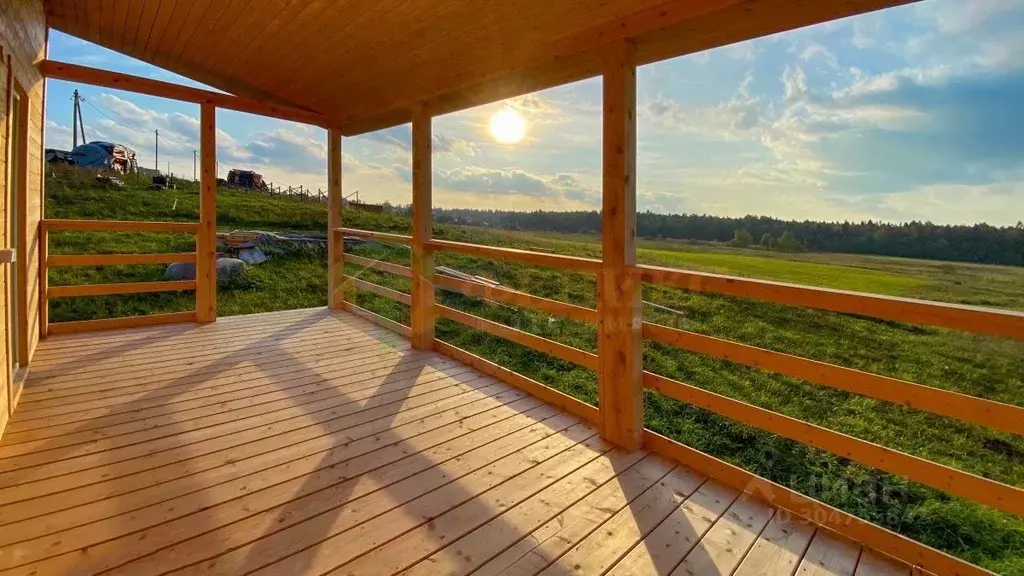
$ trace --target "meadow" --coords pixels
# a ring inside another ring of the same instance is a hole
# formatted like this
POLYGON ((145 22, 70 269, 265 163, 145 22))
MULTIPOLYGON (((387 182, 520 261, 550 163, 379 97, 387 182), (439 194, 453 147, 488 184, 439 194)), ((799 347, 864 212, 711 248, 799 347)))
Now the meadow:
MULTIPOLYGON (((1024 406, 1024 343, 1007 340, 647 285, 643 300, 677 311, 645 306, 645 320, 1009 403, 1024 406)), ((1024 521, 760 431, 650 392, 644 395, 647 427, 862 517, 1000 573, 1024 575, 1024 521)), ((1016 486, 1024 486, 1024 438, 853 395, 645 341, 644 358, 648 370, 839 431, 1016 486)), ((837 254, 788 254, 680 241, 642 240, 638 256, 643 263, 860 291, 1024 310, 1024 268, 837 254)), ((218 291, 218 314, 227 315, 326 305, 326 256, 321 248, 270 251, 270 259, 218 291)), ((196 221, 199 200, 193 191, 100 190, 70 178, 47 182, 47 217, 196 221)), ((588 402, 597 403, 595 373, 445 320, 438 320, 437 337, 588 402)), ((326 208, 315 203, 221 189, 218 194, 218 225, 222 229, 324 232, 326 208)), ((596 284, 591 276, 452 254, 438 254, 436 263, 494 279, 511 288, 594 308, 596 284)), ((596 328, 530 311, 439 291, 441 303, 587 350, 596 350, 596 328)), ((191 293, 57 299, 51 302, 52 322, 191 309, 191 293)), ((440 238, 599 258, 601 245, 596 237, 437 226, 434 234, 440 238)), ((51 253, 161 252, 193 249, 190 235, 63 233, 51 235, 51 253)), ((58 268, 50 272, 50 284, 162 279, 163 266, 58 268)), ((348 211, 346 226, 405 233, 411 224, 404 218, 348 211)), ((349 299, 384 316, 408 323, 406 306, 366 292, 350 290, 349 299)), ((408 251, 401 247, 366 245, 355 250, 359 255, 408 265, 408 251)), ((348 266, 346 273, 408 293, 407 279, 348 266)))

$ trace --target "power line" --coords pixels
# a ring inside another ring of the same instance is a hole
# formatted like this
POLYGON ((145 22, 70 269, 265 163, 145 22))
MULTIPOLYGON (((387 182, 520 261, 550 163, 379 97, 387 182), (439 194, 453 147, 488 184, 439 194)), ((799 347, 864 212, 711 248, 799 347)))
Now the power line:
MULTIPOLYGON (((116 124, 120 125, 124 128, 129 128, 123 123, 128 123, 141 130, 149 131, 151 129, 134 120, 128 118, 120 114, 101 104, 95 104, 91 101, 82 96, 80 99, 88 104, 95 110, 116 124), (109 115, 112 114, 118 118, 115 118, 109 115), (111 112, 109 114, 103 111, 111 112)), ((172 136, 170 136, 165 132, 161 137, 166 141, 186 149, 195 147, 189 143, 184 142, 172 136)))
POLYGON ((108 108, 102 104, 94 104, 91 100, 81 97, 81 100, 87 103, 91 107, 102 115, 106 117, 117 124, 126 123, 131 124, 140 129, 147 129, 146 127, 131 119, 127 118, 108 108), (99 108, 101 107, 117 117, 117 120, 99 108))

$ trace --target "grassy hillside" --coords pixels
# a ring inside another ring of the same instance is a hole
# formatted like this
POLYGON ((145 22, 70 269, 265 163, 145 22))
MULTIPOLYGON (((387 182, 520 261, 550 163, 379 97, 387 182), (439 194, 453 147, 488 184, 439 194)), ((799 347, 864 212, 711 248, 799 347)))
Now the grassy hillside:
MULTIPOLYGON (((1024 406, 1024 343, 823 312, 646 285, 644 299, 680 311, 675 315, 646 306, 644 319, 759 346, 1024 406)), ((1024 574, 1024 521, 846 461, 648 392, 645 396, 647 425, 659 432, 909 536, 1002 573, 1024 574)), ((997 480, 1024 487, 1024 439, 647 342, 644 365, 652 371, 776 411, 997 480)), ((846 289, 1024 309, 1023 269, 874 257, 812 254, 786 255, 678 242, 641 242, 642 262, 846 289)), ((324 251, 305 249, 272 254, 271 260, 219 292, 218 313, 225 315, 326 304, 326 268, 324 251)), ((48 183, 48 217, 196 220, 197 195, 186 191, 100 191, 69 183, 48 183)), ((597 403, 595 373, 441 319, 437 336, 591 403, 597 403)), ((585 275, 441 253, 436 263, 489 277, 533 294, 594 307, 594 279, 585 275)), ((324 231, 326 210, 314 203, 220 190, 218 218, 221 228, 324 231)), ((445 304, 591 351, 597 347, 594 327, 440 292, 445 304)), ((55 321, 192 308, 192 295, 163 294, 67 299, 53 301, 51 316, 55 321)), ((52 253, 179 250, 191 248, 191 238, 167 234, 60 233, 51 240, 52 253)), ((444 238, 588 256, 600 255, 596 238, 528 234, 440 226, 435 233, 444 238)), ((53 270, 51 283, 160 279, 163 267, 136 266, 53 270)), ((408 231, 408 220, 350 211, 345 225, 386 231, 408 231)), ((362 306, 407 324, 408 308, 375 295, 354 291, 349 297, 362 306)), ((406 279, 350 267, 347 273, 406 292, 406 279)), ((406 250, 363 246, 359 254, 408 265, 406 250)))

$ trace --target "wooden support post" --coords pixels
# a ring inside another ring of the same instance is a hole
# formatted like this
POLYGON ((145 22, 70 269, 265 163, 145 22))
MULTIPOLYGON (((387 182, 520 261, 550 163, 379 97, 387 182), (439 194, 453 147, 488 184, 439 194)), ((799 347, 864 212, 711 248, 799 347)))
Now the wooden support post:
POLYGON ((45 225, 40 222, 39 229, 39 304, 40 326, 40 338, 47 338, 49 330, 48 289, 48 272, 49 268, 48 263, 48 231, 45 225))
POLYGON ((425 246, 432 234, 432 136, 431 117, 425 104, 418 104, 413 111, 412 132, 412 170, 413 196, 412 200, 413 238, 411 254, 412 282, 411 330, 413 347, 422 350, 432 350, 434 346, 435 322, 434 315, 435 293, 433 282, 433 253, 425 246))
POLYGON ((635 264, 636 208, 635 170, 636 162, 636 77, 635 46, 627 41, 619 41, 608 46, 604 55, 603 101, 603 265, 598 279, 599 339, 599 400, 602 436, 625 449, 639 449, 643 443, 643 416, 641 278, 630 273, 630 267, 635 264))
POLYGON ((200 220, 196 238, 196 320, 202 324, 216 321, 216 292, 217 288, 216 269, 216 194, 217 190, 216 173, 216 107, 210 104, 201 104, 200 140, 200 220))
POLYGON ((332 309, 342 309, 344 297, 343 288, 343 235, 340 231, 343 225, 342 212, 342 139, 340 131, 331 128, 328 132, 328 235, 328 306, 332 309))

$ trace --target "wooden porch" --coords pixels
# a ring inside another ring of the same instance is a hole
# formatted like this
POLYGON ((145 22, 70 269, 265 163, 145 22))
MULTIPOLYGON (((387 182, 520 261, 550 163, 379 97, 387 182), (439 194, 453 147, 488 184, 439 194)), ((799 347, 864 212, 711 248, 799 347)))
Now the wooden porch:
POLYGON ((0 568, 3 574, 119 573, 286 574, 536 574, 793 574, 909 574, 911 569, 882 555, 694 469, 645 450, 626 452, 602 440, 595 425, 440 353, 414 350, 406 338, 348 312, 313 309, 224 318, 210 325, 183 324, 49 337, 40 345, 28 384, 0 445, 0 568))

